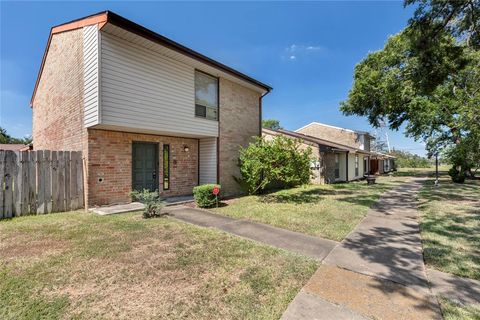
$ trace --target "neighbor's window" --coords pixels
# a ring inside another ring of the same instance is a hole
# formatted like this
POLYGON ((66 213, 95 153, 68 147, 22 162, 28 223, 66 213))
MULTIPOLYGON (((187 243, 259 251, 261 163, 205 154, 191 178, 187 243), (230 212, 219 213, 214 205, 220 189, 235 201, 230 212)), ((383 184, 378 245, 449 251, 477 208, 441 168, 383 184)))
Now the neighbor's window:
POLYGON ((163 147, 163 190, 169 190, 170 174, 170 147, 168 144, 164 144, 163 147))
POLYGON ((218 120, 218 79, 214 77, 199 71, 195 71, 195 116, 204 118, 212 120, 218 120))
POLYGON ((337 153, 335 153, 335 169, 334 173, 335 175, 335 179, 337 179, 340 177, 339 170, 340 172, 339 163, 339 154, 337 153))
POLYGON ((358 176, 359 174, 359 156, 357 155, 355 155, 355 176, 358 176))

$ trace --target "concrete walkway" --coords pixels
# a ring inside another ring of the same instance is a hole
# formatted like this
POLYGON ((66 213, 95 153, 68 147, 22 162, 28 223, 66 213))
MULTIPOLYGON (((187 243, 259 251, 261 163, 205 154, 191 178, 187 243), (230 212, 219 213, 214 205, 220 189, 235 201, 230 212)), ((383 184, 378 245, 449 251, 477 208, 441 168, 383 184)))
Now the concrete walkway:
POLYGON ((421 187, 422 179, 416 179, 408 182, 384 194, 377 205, 370 210, 362 222, 340 243, 262 224, 215 214, 205 210, 192 208, 180 205, 166 208, 170 217, 199 226, 216 228, 232 234, 287 250, 303 254, 324 262, 291 303, 283 315, 282 319, 421 319, 441 319, 442 315, 435 295, 443 295, 452 300, 467 304, 480 303, 480 282, 462 278, 432 270, 426 270, 423 259, 419 225, 417 219, 416 194, 421 187))
POLYGON ((427 273, 433 293, 437 296, 447 297, 451 300, 465 305, 474 304, 480 305, 480 281, 461 277, 431 269, 427 269, 427 273))
POLYGON ((263 243, 286 250, 291 251, 305 255, 321 261, 328 255, 328 253, 339 243, 337 242, 303 234, 259 223, 243 220, 236 219, 216 214, 211 213, 205 210, 181 206, 169 207, 165 209, 171 217, 186 222, 200 226, 216 228, 232 234, 263 243))
POLYGON ((328 319, 332 318, 359 319, 365 318, 384 319, 441 319, 441 312, 437 301, 430 289, 423 259, 419 226, 417 221, 416 194, 421 186, 421 180, 412 180, 384 194, 378 204, 368 212, 366 217, 324 260, 322 265, 297 297, 291 303, 282 318, 287 319, 328 319), (302 314, 294 312, 304 305, 302 314), (305 304, 310 306, 308 313, 305 304))

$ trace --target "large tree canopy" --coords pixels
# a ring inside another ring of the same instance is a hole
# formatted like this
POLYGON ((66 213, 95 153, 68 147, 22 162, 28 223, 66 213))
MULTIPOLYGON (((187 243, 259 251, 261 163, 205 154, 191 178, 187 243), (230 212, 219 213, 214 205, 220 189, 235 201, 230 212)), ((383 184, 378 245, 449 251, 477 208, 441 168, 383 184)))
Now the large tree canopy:
MULTIPOLYGON (((396 35, 389 38, 382 50, 371 53, 355 67, 353 86, 349 93, 348 100, 342 103, 341 110, 348 115, 366 116, 372 125, 377 127, 384 120, 391 129, 398 129, 405 124, 407 135, 427 142, 427 149, 432 153, 436 153, 440 149, 450 145, 459 145, 469 140, 469 151, 478 153, 480 140, 478 140, 480 128, 480 54, 478 29, 480 20, 479 1, 426 1, 421 1, 408 27, 396 35)), ((410 4, 417 1, 406 1, 410 4)))

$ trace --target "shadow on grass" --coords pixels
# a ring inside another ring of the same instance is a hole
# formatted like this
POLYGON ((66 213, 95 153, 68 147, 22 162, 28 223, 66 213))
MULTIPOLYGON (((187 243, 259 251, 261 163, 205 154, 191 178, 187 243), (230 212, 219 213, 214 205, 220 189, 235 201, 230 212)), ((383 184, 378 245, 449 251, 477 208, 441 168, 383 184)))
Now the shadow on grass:
POLYGON ((268 193, 269 194, 260 195, 260 202, 265 203, 282 203, 303 204, 307 204, 316 203, 321 201, 327 196, 335 196, 350 195, 354 194, 354 191, 344 188, 325 189, 321 188, 312 188, 314 189, 296 190, 284 190, 268 193))
POLYGON ((286 190, 278 191, 273 193, 265 194, 260 196, 260 201, 264 203, 292 203, 296 204, 315 203, 321 200, 323 195, 332 195, 336 193, 334 190, 327 190, 312 189, 308 190, 292 191, 286 190))

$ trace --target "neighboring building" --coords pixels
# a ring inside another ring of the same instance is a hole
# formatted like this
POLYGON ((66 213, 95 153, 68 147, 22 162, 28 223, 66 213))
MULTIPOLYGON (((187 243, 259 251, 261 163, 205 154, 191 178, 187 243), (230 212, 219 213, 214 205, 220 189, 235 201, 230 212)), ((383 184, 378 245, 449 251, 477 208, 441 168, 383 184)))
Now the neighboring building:
POLYGON ((367 159, 370 153, 366 151, 329 140, 323 139, 300 133, 284 130, 283 129, 275 131, 269 129, 263 128, 262 133, 266 139, 272 139, 276 136, 281 135, 294 139, 299 139, 301 147, 305 149, 309 147, 312 148, 313 161, 311 166, 312 170, 312 177, 311 182, 318 184, 340 182, 344 182, 363 178, 365 171, 365 159, 367 159), (353 164, 346 160, 353 157, 353 164))
MULTIPOLYGON (((375 174, 392 171, 394 167, 393 157, 384 154, 373 152, 371 147, 375 138, 367 132, 363 131, 358 131, 332 126, 316 122, 313 122, 309 124, 295 131, 295 132, 338 143, 366 152, 368 156, 361 156, 357 157, 355 153, 350 153, 347 155, 349 168, 355 168, 356 171, 360 165, 360 170, 365 174, 375 174)), ((353 172, 349 172, 348 176, 352 176, 353 172)))
POLYGON ((193 186, 208 183, 221 183, 224 195, 232 195, 241 192, 233 177, 240 174, 237 166, 239 146, 246 146, 252 137, 261 135, 261 100, 272 88, 260 82, 111 12, 106 11, 54 27, 51 31, 31 101, 33 112, 33 137, 35 149, 82 151, 86 170, 86 202, 89 206, 129 202, 131 189, 158 189, 163 196, 191 195, 193 186))
POLYGON ((328 125, 316 122, 313 122, 299 129, 295 130, 296 132, 326 140, 333 141, 358 149, 370 152, 371 150, 371 140, 374 140, 375 138, 367 132, 363 131, 356 131, 352 130, 328 125))
POLYGON ((27 151, 32 149, 31 145, 17 144, 0 144, 0 150, 11 151, 27 151))

